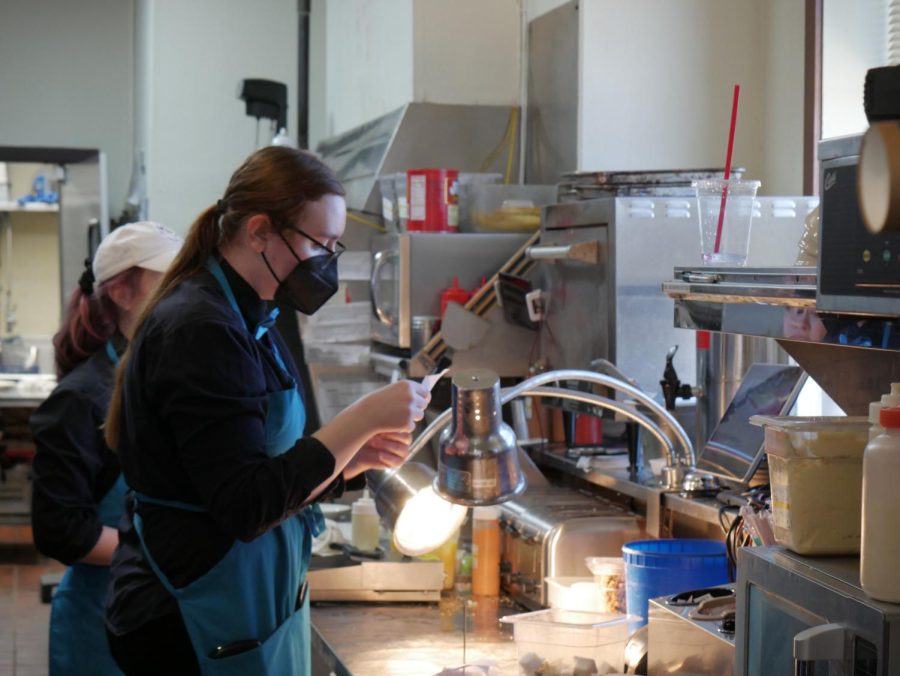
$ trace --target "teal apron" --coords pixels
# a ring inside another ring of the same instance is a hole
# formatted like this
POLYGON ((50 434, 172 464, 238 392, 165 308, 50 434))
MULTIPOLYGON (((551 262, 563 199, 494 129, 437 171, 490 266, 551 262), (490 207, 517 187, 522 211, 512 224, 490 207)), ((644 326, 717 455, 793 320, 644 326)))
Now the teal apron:
MULTIPOLYGON (((76 563, 67 569, 52 599, 49 635, 49 676, 62 676, 70 674, 89 674, 102 676, 122 673, 118 668, 110 653, 105 632, 105 602, 110 579, 109 566, 76 563)), ((123 512, 123 497, 127 487, 121 474, 98 505, 98 520, 105 526, 117 528, 123 512)), ((114 365, 118 362, 118 357, 112 345, 108 342, 105 351, 114 365)))
MULTIPOLYGON (((202 577, 183 587, 175 588, 156 564, 146 544, 140 512, 135 513, 134 524, 149 562, 162 584, 176 600, 200 666, 201 673, 206 675, 307 674, 311 672, 310 657, 309 601, 305 592, 305 576, 311 553, 312 537, 322 531, 324 520, 318 506, 312 506, 287 519, 251 542, 236 541, 222 559, 202 577)), ((274 458, 292 448, 302 436, 305 424, 305 410, 294 380, 290 388, 269 394, 266 424, 266 452, 274 458)), ((232 291, 218 262, 210 258, 206 265, 221 286, 234 312, 244 321, 232 291)), ((138 502, 197 512, 206 512, 204 507, 181 502, 157 499, 138 493, 138 502)), ((274 317, 274 312, 269 321, 254 330, 254 339, 261 339, 274 317)), ((289 373, 273 342, 275 356, 284 373, 289 373)))

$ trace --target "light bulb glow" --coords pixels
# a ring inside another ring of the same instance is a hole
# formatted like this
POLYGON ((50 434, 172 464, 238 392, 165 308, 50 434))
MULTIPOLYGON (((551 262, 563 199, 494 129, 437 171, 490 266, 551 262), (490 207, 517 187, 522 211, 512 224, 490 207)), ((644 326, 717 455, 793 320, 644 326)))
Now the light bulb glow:
POLYGON ((399 552, 411 556, 418 556, 432 551, 446 542, 460 526, 466 517, 467 507, 449 502, 437 495, 431 486, 423 489, 407 501, 397 519, 393 534, 394 542, 399 552))

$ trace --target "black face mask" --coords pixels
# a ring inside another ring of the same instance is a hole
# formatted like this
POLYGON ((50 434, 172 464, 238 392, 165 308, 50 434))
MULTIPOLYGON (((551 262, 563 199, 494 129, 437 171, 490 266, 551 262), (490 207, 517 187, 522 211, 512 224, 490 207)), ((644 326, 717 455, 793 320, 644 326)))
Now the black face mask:
POLYGON ((291 307, 307 315, 311 315, 324 305, 338 290, 338 280, 337 257, 329 255, 319 255, 303 260, 299 258, 283 236, 283 240, 298 261, 297 265, 284 280, 279 280, 264 253, 261 254, 266 265, 273 276, 279 283, 274 298, 277 303, 291 307))

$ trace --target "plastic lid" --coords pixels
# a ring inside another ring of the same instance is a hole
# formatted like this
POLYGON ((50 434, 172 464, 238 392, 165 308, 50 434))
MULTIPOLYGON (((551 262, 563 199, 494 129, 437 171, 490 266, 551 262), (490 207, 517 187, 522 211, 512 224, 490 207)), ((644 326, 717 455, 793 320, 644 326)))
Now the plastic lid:
POLYGON ((896 429, 900 428, 900 407, 886 407, 881 409, 879 421, 881 426, 885 428, 896 429))
POLYGON ((362 497, 352 503, 352 514, 377 514, 376 506, 374 501, 370 496, 368 488, 365 488, 362 497))
POLYGON ((473 508, 473 518, 477 520, 499 520, 501 513, 499 508, 495 506, 481 506, 473 508))
POLYGON ((869 408, 869 421, 873 424, 879 424, 879 413, 882 408, 887 407, 900 407, 900 383, 891 383, 891 388, 890 392, 882 395, 879 401, 870 403, 869 408))

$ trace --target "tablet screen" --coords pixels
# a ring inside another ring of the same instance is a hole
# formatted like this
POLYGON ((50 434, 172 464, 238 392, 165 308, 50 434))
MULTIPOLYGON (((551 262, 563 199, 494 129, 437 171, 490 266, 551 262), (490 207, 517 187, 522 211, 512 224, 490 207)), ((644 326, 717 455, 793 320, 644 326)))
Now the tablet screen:
POLYGON ((776 364, 753 364, 748 370, 727 410, 699 455, 698 468, 704 472, 741 482, 749 481, 759 464, 763 452, 764 428, 749 424, 749 417, 757 414, 784 415, 789 411, 800 390, 805 374, 801 367, 776 364))

